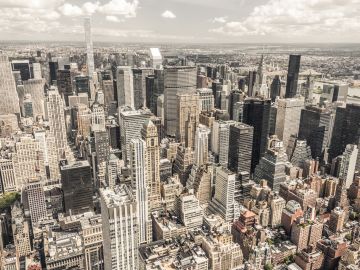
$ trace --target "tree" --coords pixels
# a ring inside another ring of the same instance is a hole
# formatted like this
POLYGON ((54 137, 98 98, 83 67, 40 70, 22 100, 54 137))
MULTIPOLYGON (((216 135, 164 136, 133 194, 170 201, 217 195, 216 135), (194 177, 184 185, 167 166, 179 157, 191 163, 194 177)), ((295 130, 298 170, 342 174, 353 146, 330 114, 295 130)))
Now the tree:
POLYGON ((264 270, 272 270, 273 268, 272 264, 271 263, 267 263, 264 267, 264 270))
POLYGON ((20 194, 16 192, 6 192, 8 193, 4 193, 1 197, 0 195, 0 209, 1 211, 11 206, 14 202, 20 198, 20 194))

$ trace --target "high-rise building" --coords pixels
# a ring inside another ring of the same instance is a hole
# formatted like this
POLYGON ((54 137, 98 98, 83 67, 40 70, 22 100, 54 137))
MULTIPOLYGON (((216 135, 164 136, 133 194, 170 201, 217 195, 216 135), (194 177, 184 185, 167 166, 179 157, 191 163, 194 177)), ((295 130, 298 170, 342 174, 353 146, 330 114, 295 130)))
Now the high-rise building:
POLYGON ((40 181, 31 181, 25 185, 25 189, 27 196, 27 200, 30 213, 31 221, 33 225, 33 226, 39 221, 46 218, 47 216, 47 212, 45 199, 45 195, 43 186, 40 181))
POLYGON ((247 93, 249 97, 251 97, 255 95, 254 87, 257 75, 257 72, 255 71, 249 71, 248 77, 247 79, 248 85, 248 89, 247 93))
POLYGON ((291 135, 298 135, 299 130, 301 111, 304 107, 304 100, 301 96, 297 98, 285 99, 277 99, 277 109, 275 127, 275 133, 279 139, 283 141, 285 150, 287 148, 289 140, 291 135))
POLYGON ((162 67, 162 56, 160 51, 159 48, 150 48, 150 52, 151 64, 154 69, 158 68, 157 69, 162 67))
POLYGON ((196 130, 195 137, 195 148, 194 152, 195 156, 194 157, 195 165, 200 166, 206 164, 208 161, 208 146, 210 130, 209 128, 203 125, 199 125, 196 130))
POLYGON ((347 145, 345 150, 342 156, 341 164, 339 170, 339 178, 345 179, 347 189, 348 188, 349 188, 353 181, 355 173, 355 168, 359 153, 358 147, 355 145, 349 145, 351 144, 347 145))
POLYGON ((253 127, 253 142, 252 151, 251 172, 254 172, 256 166, 261 158, 265 152, 267 147, 267 139, 269 132, 269 121, 270 115, 271 99, 248 98, 244 100, 243 122, 253 127))
POLYGON ((157 128, 151 120, 147 120, 144 124, 141 131, 142 139, 144 140, 146 149, 146 167, 147 181, 149 189, 149 195, 148 193, 149 203, 149 207, 150 211, 153 211, 159 209, 161 205, 160 190, 160 149, 159 145, 157 128))
POLYGON ((69 160, 73 160, 73 157, 67 141, 66 125, 65 120, 63 100, 56 89, 51 89, 48 94, 46 102, 46 107, 49 124, 50 129, 49 134, 53 137, 55 141, 55 145, 57 150, 59 159, 65 158, 69 160))
POLYGON ((29 60, 12 60, 11 63, 13 72, 14 71, 20 71, 21 79, 23 81, 25 81, 31 78, 32 78, 31 73, 30 64, 29 60))
POLYGON ((1 98, 0 105, 0 115, 11 114, 20 114, 19 102, 19 98, 17 94, 15 81, 11 70, 11 66, 6 55, 0 55, 0 94, 1 98))
POLYGON ((132 68, 133 76, 133 81, 134 101, 134 107, 135 109, 139 109, 145 107, 146 107, 146 78, 149 76, 154 74, 154 70, 151 68, 134 68, 133 70, 132 68))
POLYGON ((196 91, 199 96, 199 106, 200 106, 199 110, 200 112, 205 111, 213 111, 214 109, 214 97, 210 88, 200 88, 202 89, 197 89, 196 91))
POLYGON ((119 114, 120 136, 121 148, 125 162, 130 155, 129 142, 133 139, 141 138, 141 130, 145 121, 151 117, 151 112, 147 110, 120 110, 119 114))
POLYGON ((326 108, 322 108, 313 106, 306 106, 305 109, 302 109, 301 114, 299 130, 299 139, 306 140, 311 149, 313 159, 319 158, 322 159, 326 149, 330 146, 331 139, 334 123, 335 113, 331 110, 326 108))
POLYGON ((90 19, 89 17, 84 19, 85 40, 86 44, 86 48, 87 62, 86 60, 87 68, 87 73, 90 79, 91 78, 93 77, 94 69, 95 69, 94 64, 93 44, 92 38, 91 25, 91 17, 90 19))
POLYGON ((125 185, 117 186, 113 189, 100 189, 102 222, 104 257, 104 270, 111 270, 115 269, 120 270, 133 270, 138 264, 138 249, 139 243, 138 232, 139 228, 138 227, 137 204, 136 199, 133 195, 131 190, 125 185))
POLYGON ((269 185, 273 191, 279 191, 280 185, 286 181, 285 165, 288 160, 282 142, 278 140, 276 136, 272 136, 269 141, 269 145, 267 150, 257 166, 256 166, 254 174, 254 180, 259 182, 263 179, 267 180, 269 185))
POLYGON ((232 222, 240 216, 239 202, 235 200, 236 186, 236 173, 232 172, 224 167, 217 167, 215 175, 215 193, 213 199, 209 205, 208 209, 211 213, 218 214, 227 222, 232 222))
POLYGON ((30 118, 34 116, 33 105, 33 103, 32 98, 30 94, 26 94, 24 98, 23 105, 23 116, 26 118, 30 118))
POLYGON ((116 72, 117 97, 118 105, 119 106, 127 106, 131 108, 135 108, 134 99, 134 86, 133 75, 132 70, 130 66, 118 66, 116 72))
POLYGON ((83 213, 89 211, 93 209, 93 202, 92 198, 93 192, 93 185, 92 181, 90 165, 88 161, 78 161, 72 164, 61 166, 61 179, 62 187, 64 194, 65 210, 67 214, 73 213, 71 214, 83 213))
POLYGON ((150 192, 147 169, 147 158, 146 145, 144 141, 140 139, 132 139, 130 143, 131 155, 130 161, 132 188, 134 189, 136 198, 137 206, 137 213, 139 229, 139 244, 148 243, 152 240, 152 230, 149 207, 150 202, 149 197, 149 190, 150 192))
POLYGON ((188 193, 183 193, 181 194, 176 196, 174 204, 174 210, 176 214, 179 218, 182 223, 182 224, 186 226, 188 230, 199 228, 202 225, 203 221, 203 210, 200 205, 198 200, 195 196, 194 194, 188 193))
POLYGON ((270 87, 270 97, 273 103, 274 101, 275 103, 276 98, 281 96, 281 81, 279 75, 276 75, 273 80, 270 87))
POLYGON ((228 162, 228 168, 234 172, 240 173, 242 172, 246 172, 250 173, 252 155, 253 139, 254 127, 241 123, 237 123, 230 126, 229 139, 228 162))
POLYGON ((237 121, 233 121, 229 120, 230 121, 216 120, 218 121, 214 121, 212 130, 211 135, 211 151, 218 156, 218 163, 226 167, 228 165, 229 149, 229 142, 230 126, 235 124, 236 122, 237 121))
POLYGON ((297 91, 298 83, 298 78, 299 74, 300 66, 301 55, 290 55, 288 69, 287 80, 285 98, 291 98, 295 97, 298 93, 297 91))
POLYGON ((14 164, 12 159, 0 159, 0 178, 1 192, 7 192, 16 191, 17 189, 17 182, 16 175, 14 169, 14 164))
POLYGON ((177 102, 178 106, 177 109, 178 113, 176 135, 177 139, 187 147, 193 148, 194 146, 195 133, 199 122, 199 97, 198 95, 187 93, 189 94, 177 94, 177 102))
POLYGON ((182 67, 168 67, 164 68, 164 101, 165 127, 167 135, 175 136, 178 125, 178 114, 179 116, 177 101, 177 94, 183 93, 185 94, 195 90, 196 88, 196 78, 197 72, 196 67, 184 66, 182 67))
POLYGON ((30 79, 28 80, 23 82, 25 95, 30 93, 32 100, 32 104, 34 117, 39 116, 44 116, 44 99, 45 101, 44 92, 45 80, 41 79, 30 79))
POLYGON ((177 149, 175 162, 174 163, 174 167, 173 169, 174 173, 178 174, 180 182, 185 186, 188 178, 190 174, 192 165, 194 164, 194 153, 191 148, 187 148, 180 145, 177 149))
POLYGON ((64 100, 66 106, 69 106, 69 96, 73 95, 74 94, 73 83, 74 72, 69 69, 59 69, 57 72, 57 85, 59 93, 64 100))

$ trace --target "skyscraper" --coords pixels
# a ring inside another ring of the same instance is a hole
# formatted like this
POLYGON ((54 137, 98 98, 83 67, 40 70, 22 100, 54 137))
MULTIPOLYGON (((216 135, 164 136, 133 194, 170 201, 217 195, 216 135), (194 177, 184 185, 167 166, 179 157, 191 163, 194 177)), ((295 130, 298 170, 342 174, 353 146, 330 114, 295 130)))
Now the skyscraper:
POLYGON ((275 133, 279 139, 283 141, 285 150, 287 148, 289 140, 291 135, 298 135, 299 130, 301 111, 304 107, 304 99, 301 97, 298 98, 280 99, 277 100, 277 108, 275 128, 275 133))
POLYGON ((355 145, 348 144, 350 145, 347 145, 343 154, 339 170, 339 178, 341 178, 345 180, 345 184, 347 188, 349 188, 353 181, 354 177, 356 164, 359 152, 358 147, 355 145))
POLYGON ((177 139, 187 147, 193 148, 194 146, 195 132, 199 122, 199 97, 198 95, 187 93, 189 94, 177 94, 177 109, 178 113, 176 135, 177 139))
POLYGON ((243 118, 243 122, 253 127, 254 128, 253 133, 252 159, 251 166, 251 172, 254 172, 256 166, 266 150, 267 146, 267 139, 269 132, 269 121, 270 115, 271 99, 247 98, 244 102, 243 118))
POLYGON ((34 225, 35 224, 42 219, 45 219, 47 216, 47 211, 46 206, 44 189, 40 181, 35 181, 27 184, 25 186, 30 214, 32 224, 34 225))
POLYGON ((136 199, 133 195, 132 191, 125 185, 117 186, 113 189, 100 189, 101 203, 101 212, 103 228, 104 258, 104 270, 133 270, 138 264, 138 229, 137 204, 136 199))
POLYGON ((91 17, 90 19, 89 17, 84 19, 85 40, 86 44, 87 64, 87 69, 88 75, 91 79, 93 77, 94 69, 95 69, 94 64, 93 46, 91 28, 91 17))
POLYGON ((127 106, 133 108, 135 108, 134 99, 134 86, 133 75, 132 70, 130 66, 119 66, 116 71, 117 95, 118 106, 127 106))
POLYGON ((153 211, 159 209, 161 205, 160 190, 160 149, 159 145, 157 129, 151 120, 147 120, 144 124, 141 131, 142 139, 144 140, 146 149, 146 162, 147 166, 146 168, 147 178, 149 190, 149 207, 150 211, 153 211))
POLYGON ((91 174, 90 165, 88 161, 78 161, 72 164, 61 166, 61 179, 62 187, 64 194, 65 210, 67 214, 71 213, 73 214, 82 213, 93 209, 93 202, 92 198, 93 192, 93 186, 91 174))
POLYGON ((134 105, 135 109, 146 107, 146 77, 147 77, 154 74, 154 70, 150 68, 134 68, 133 70, 132 68, 133 76, 133 81, 134 101, 134 105))
POLYGON ((253 143, 254 127, 241 123, 237 123, 230 126, 229 140, 228 161, 228 168, 234 172, 240 173, 245 172, 250 173, 251 166, 252 152, 253 143))
POLYGON ((195 149, 194 151, 195 155, 194 160, 196 165, 199 166, 206 164, 208 161, 208 145, 210 130, 209 128, 203 125, 199 125, 196 130, 195 137, 195 149))
POLYGON ((270 97, 273 103, 274 102, 275 102, 276 97, 279 97, 281 93, 281 83, 279 75, 276 75, 273 80, 271 84, 270 91, 270 97))
POLYGON ((299 74, 300 66, 301 55, 290 55, 289 61, 288 70, 287 80, 285 97, 288 98, 292 98, 296 96, 297 94, 298 78, 299 74))
POLYGON ((0 115, 9 114, 19 114, 20 112, 18 95, 16 90, 16 86, 14 78, 12 74, 11 66, 6 55, 0 55, 0 94, 1 98, 0 103, 0 115))
POLYGON ((152 240, 152 226, 150 217, 149 204, 149 193, 150 189, 148 180, 147 161, 146 145, 144 141, 140 139, 132 139, 130 143, 131 155, 130 162, 130 166, 132 173, 131 175, 132 187, 134 189, 136 198, 137 206, 137 211, 139 230, 139 244, 148 243, 152 240))
POLYGON ((164 70, 164 95, 165 125, 167 135, 175 136, 178 124, 178 116, 179 114, 177 104, 177 94, 184 93, 188 93, 196 89, 196 67, 185 66, 181 67, 166 67, 164 70))

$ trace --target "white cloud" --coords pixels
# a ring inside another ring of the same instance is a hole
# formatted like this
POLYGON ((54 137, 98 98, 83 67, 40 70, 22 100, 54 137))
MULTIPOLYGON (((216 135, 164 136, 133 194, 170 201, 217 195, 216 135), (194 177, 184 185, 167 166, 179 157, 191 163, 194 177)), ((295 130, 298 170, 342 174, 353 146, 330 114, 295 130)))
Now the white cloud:
POLYGON ((226 16, 222 16, 224 17, 216 17, 211 21, 214 23, 226 23, 228 17, 226 16))
POLYGON ((172 19, 176 18, 176 15, 171 11, 167 10, 163 12, 161 16, 164 18, 172 19))
POLYGON ((360 8, 360 0, 355 0, 269 0, 266 4, 257 6, 253 10, 250 14, 242 20, 226 22, 223 26, 208 30, 212 32, 235 36, 251 36, 272 35, 295 36, 307 35, 312 36, 320 34, 337 32, 341 33, 343 31, 348 33, 350 29, 357 30, 360 26, 360 18, 359 14, 360 8))
POLYGON ((96 12, 99 7, 100 3, 98 2, 92 3, 94 2, 85 2, 82 7, 82 9, 85 14, 90 15, 96 12))
POLYGON ((103 5, 98 8, 98 11, 104 14, 113 15, 122 15, 126 17, 136 17, 137 10, 139 6, 139 1, 137 0, 129 0, 131 1, 123 0, 110 0, 107 4, 103 5))
POLYGON ((75 17, 78 16, 84 15, 84 13, 82 9, 79 6, 70 4, 69 3, 65 3, 65 4, 59 7, 59 11, 65 16, 75 17))
POLYGON ((65 0, 0 0, 0 4, 1 8, 11 7, 12 8, 23 8, 42 9, 53 8, 57 7, 62 4, 65 0))
POLYGON ((106 15, 106 20, 112 22, 120 22, 121 20, 117 17, 112 15, 108 15, 107 17, 106 15))

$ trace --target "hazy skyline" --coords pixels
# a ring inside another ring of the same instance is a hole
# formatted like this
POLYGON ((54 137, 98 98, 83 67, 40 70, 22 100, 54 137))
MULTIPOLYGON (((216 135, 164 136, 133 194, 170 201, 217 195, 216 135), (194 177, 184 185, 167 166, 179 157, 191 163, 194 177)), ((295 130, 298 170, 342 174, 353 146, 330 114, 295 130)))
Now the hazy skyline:
POLYGON ((262 43, 301 42, 324 42, 335 43, 348 42, 353 43, 360 42, 360 0, 256 0, 252 1, 238 0, 226 0, 222 1, 208 0, 112 0, 91 1, 71 0, 35 0, 31 1, 17 0, 0 0, 0 40, 41 40, 80 41, 84 40, 83 18, 91 15, 94 41, 149 42, 176 42, 223 43, 238 42, 245 43, 258 42, 262 43))

